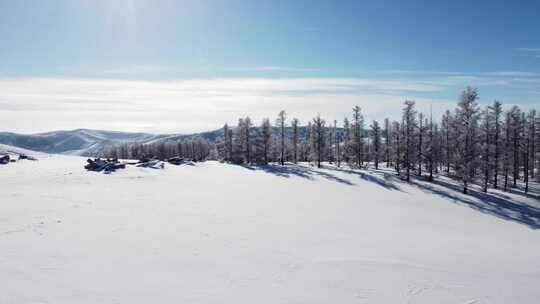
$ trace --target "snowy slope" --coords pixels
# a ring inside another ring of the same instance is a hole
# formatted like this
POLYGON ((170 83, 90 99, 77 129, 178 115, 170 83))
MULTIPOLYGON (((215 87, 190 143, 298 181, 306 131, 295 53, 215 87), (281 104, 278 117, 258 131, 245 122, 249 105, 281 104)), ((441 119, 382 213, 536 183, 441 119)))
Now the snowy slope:
POLYGON ((128 141, 133 142, 145 142, 154 140, 166 135, 156 135, 144 133, 131 133, 111 131, 106 131, 82 129, 68 131, 61 131, 33 134, 0 133, 0 143, 13 146, 50 153, 59 153, 79 155, 91 155, 99 151, 104 147, 111 144, 128 141))
POLYGON ((47 154, 30 150, 22 148, 7 145, 3 144, 0 144, 0 155, 10 154, 8 155, 17 157, 22 154, 31 156, 40 157, 50 157, 47 154))
POLYGON ((214 162, 199 163, 195 166, 168 166, 164 171, 129 167, 109 175, 84 171, 81 157, 56 155, 36 162, 21 162, 0 167, 0 280, 1 284, 0 303, 505 303, 537 303, 540 296, 540 215, 539 202, 516 194, 494 194, 483 197, 465 196, 441 185, 408 185, 383 172, 316 169, 305 165, 281 167, 251 168, 214 162))

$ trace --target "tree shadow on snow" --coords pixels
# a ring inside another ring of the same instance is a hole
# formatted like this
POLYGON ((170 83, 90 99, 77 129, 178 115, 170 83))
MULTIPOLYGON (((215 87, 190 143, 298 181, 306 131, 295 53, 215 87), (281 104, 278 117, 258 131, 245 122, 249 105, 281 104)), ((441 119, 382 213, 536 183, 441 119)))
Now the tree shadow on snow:
MULTIPOLYGON (((255 171, 261 171, 281 177, 288 178, 294 176, 314 180, 318 177, 344 184, 350 186, 356 185, 349 180, 337 176, 331 173, 333 171, 356 176, 362 180, 378 185, 388 190, 405 192, 399 185, 408 185, 416 187, 425 192, 435 194, 459 204, 467 206, 473 209, 502 219, 519 223, 534 229, 540 229, 540 208, 517 201, 505 193, 499 191, 488 193, 477 191, 474 186, 470 188, 468 194, 462 194, 462 185, 456 181, 435 177, 434 181, 430 182, 421 178, 411 176, 411 180, 409 184, 394 173, 383 169, 378 170, 352 169, 344 167, 326 166, 319 168, 301 164, 296 165, 288 164, 284 166, 273 164, 266 165, 238 165, 244 168, 255 171)), ((513 190, 508 192, 517 195, 524 196, 524 194, 513 190)), ((528 198, 539 198, 532 194, 528 194, 528 198)))
POLYGON ((318 168, 302 164, 287 164, 283 166, 275 164, 261 165, 251 165, 239 164, 238 166, 254 171, 258 170, 278 176, 287 178, 295 176, 312 180, 318 177, 351 186, 357 185, 349 180, 326 171, 332 171, 356 176, 364 181, 370 182, 389 190, 403 191, 395 182, 392 174, 382 171, 365 171, 349 169, 342 167, 327 166, 323 165, 322 168, 318 168))
POLYGON ((438 179, 431 182, 421 182, 414 180, 410 183, 425 191, 436 194, 453 201, 467 206, 478 211, 495 216, 502 219, 515 222, 526 225, 532 229, 540 229, 540 208, 513 200, 508 196, 504 194, 494 193, 486 193, 473 189, 469 189, 468 194, 462 194, 462 188, 461 184, 453 183, 438 179))
POLYGON ((332 170, 349 174, 358 176, 360 178, 365 181, 374 183, 388 190, 395 190, 403 192, 403 191, 395 182, 395 176, 387 172, 374 170, 357 170, 349 169, 341 167, 325 167, 325 169, 332 170))
POLYGON ((283 166, 279 165, 271 164, 266 165, 238 165, 244 168, 251 170, 258 170, 278 176, 288 178, 292 176, 295 176, 312 180, 316 177, 320 177, 347 185, 351 186, 356 185, 348 180, 347 180, 326 172, 321 171, 321 170, 302 165, 292 165, 288 164, 283 166))
POLYGON ((398 185, 403 185, 408 184, 416 187, 424 191, 429 192, 484 213, 506 220, 515 222, 526 225, 532 229, 540 229, 540 208, 524 203, 517 201, 507 194, 508 193, 515 195, 540 200, 539 196, 531 192, 526 195, 516 189, 511 189, 506 194, 500 191, 484 193, 475 189, 475 186, 470 187, 468 194, 462 194, 462 185, 458 182, 452 180, 446 181, 444 177, 438 178, 437 176, 431 183, 422 177, 411 177, 411 182, 408 183, 394 173, 383 170, 355 170, 336 168, 331 169, 338 170, 353 174, 359 175, 362 179, 377 183, 389 189, 402 191, 398 185), (382 178, 377 176, 382 174, 382 178))

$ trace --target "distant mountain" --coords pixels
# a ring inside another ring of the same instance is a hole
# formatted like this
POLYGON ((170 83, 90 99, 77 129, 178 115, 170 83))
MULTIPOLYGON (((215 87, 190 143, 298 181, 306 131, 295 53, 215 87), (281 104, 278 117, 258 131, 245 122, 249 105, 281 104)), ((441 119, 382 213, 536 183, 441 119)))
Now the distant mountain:
POLYGON ((213 131, 194 134, 160 134, 136 133, 83 129, 76 129, 78 130, 61 131, 33 134, 21 134, 6 132, 0 132, 0 144, 9 145, 35 151, 50 153, 89 156, 95 155, 108 146, 125 142, 148 143, 164 140, 179 140, 200 137, 213 141, 222 134, 222 130, 213 131))

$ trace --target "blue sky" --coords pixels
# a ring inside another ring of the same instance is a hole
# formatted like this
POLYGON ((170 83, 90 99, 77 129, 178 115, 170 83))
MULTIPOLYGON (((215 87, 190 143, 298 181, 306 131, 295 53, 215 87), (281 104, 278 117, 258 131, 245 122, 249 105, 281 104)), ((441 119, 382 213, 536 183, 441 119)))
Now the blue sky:
POLYGON ((248 114, 258 118, 275 115, 280 108, 297 110, 290 114, 305 120, 319 112, 332 120, 348 115, 352 104, 359 102, 368 118, 399 115, 399 107, 404 98, 415 98, 424 109, 430 104, 445 106, 454 101, 466 85, 478 86, 482 103, 488 103, 497 98, 508 104, 518 104, 528 107, 539 104, 540 95, 540 10, 536 1, 333 1, 152 1, 148 0, 84 1, 0 1, 0 116, 7 124, 0 127, 6 130, 30 132, 60 128, 92 127, 142 131, 188 132, 217 127, 226 121, 234 122, 238 116, 248 114), (100 110, 104 103, 117 110, 117 115, 102 120, 100 110), (190 118, 188 111, 205 112, 209 115, 196 114, 198 121, 190 118), (183 125, 174 125, 175 117, 183 117, 183 125), (167 97, 156 91, 165 87, 168 91, 167 97), (141 112, 149 112, 149 118, 142 117, 141 112), (133 113, 123 115, 127 108, 133 113))

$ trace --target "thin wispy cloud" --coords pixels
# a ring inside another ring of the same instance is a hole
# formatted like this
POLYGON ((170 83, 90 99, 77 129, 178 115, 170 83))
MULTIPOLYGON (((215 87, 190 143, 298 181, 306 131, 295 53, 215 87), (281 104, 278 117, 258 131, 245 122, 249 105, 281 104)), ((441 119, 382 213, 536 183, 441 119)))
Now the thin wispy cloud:
POLYGON ((296 67, 276 66, 263 66, 261 67, 256 67, 252 68, 253 70, 260 71, 264 71, 275 72, 273 71, 282 72, 317 72, 321 70, 317 68, 310 68, 296 67))
POLYGON ((482 75, 497 76, 506 76, 525 77, 533 77, 540 76, 540 73, 529 72, 521 71, 496 71, 494 72, 490 72, 478 73, 482 75))
POLYGON ((127 67, 123 67, 104 70, 103 73, 108 74, 142 74, 155 73, 160 72, 173 71, 174 69, 170 67, 158 66, 131 66, 127 67))
POLYGON ((516 48, 517 51, 530 52, 540 52, 540 48, 516 48))
POLYGON ((517 48, 516 50, 523 52, 534 54, 535 59, 536 58, 540 58, 540 48, 517 48))
POLYGON ((499 76, 504 77, 508 76, 523 77, 533 77, 540 76, 540 73, 531 72, 525 71, 502 71, 480 72, 470 72, 448 71, 440 71, 418 70, 384 70, 379 72, 386 74, 405 74, 409 75, 432 76, 449 76, 468 77, 491 76, 499 76))
POLYGON ((24 78, 0 79, 0 120, 13 131, 30 132, 59 129, 73 129, 82 127, 134 131, 167 132, 181 132, 185 133, 214 129, 226 122, 234 124, 237 118, 249 115, 256 121, 275 115, 282 108, 306 122, 319 113, 323 113, 327 119, 342 119, 350 114, 351 107, 357 104, 365 109, 366 119, 398 118, 403 100, 412 99, 417 101, 419 109, 428 112, 430 104, 436 104, 434 114, 438 115, 438 109, 452 108, 460 89, 468 85, 518 87, 522 90, 537 89, 540 78, 473 76, 458 75, 424 79, 410 79, 330 78, 305 77, 297 78, 215 78, 148 81, 117 79, 55 78, 24 78), (426 94, 443 95, 451 90, 451 98, 427 97, 426 94))
POLYGON ((318 68, 306 67, 284 66, 260 66, 234 67, 212 66, 187 67, 169 66, 153 66, 138 65, 134 66, 117 67, 103 70, 101 73, 105 74, 116 75, 131 75, 144 76, 145 74, 168 73, 176 73, 189 71, 192 72, 199 72, 203 71, 210 72, 244 72, 277 73, 283 74, 292 73, 306 73, 319 72, 322 70, 318 68))
POLYGON ((381 71, 376 71, 378 72, 386 74, 405 74, 426 75, 461 75, 466 74, 462 72, 448 71, 440 71, 420 70, 383 70, 381 71))
POLYGON ((208 68, 217 71, 224 71, 247 72, 259 72, 278 73, 282 74, 293 73, 302 73, 319 72, 322 70, 319 68, 306 67, 286 66, 241 66, 237 67, 218 67, 208 68))

